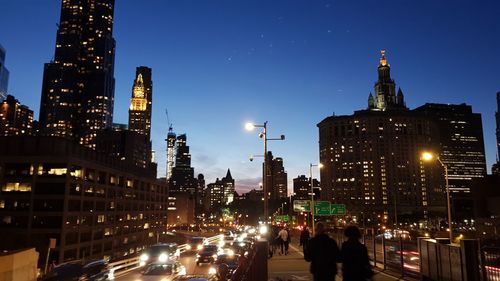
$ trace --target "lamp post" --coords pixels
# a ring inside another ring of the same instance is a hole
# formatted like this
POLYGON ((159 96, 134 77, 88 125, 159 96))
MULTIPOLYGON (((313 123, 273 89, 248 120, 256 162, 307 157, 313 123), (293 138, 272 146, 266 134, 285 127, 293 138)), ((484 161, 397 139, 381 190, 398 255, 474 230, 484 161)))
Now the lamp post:
POLYGON ((314 164, 310 163, 310 175, 311 193, 311 201, 310 206, 311 216, 312 232, 312 236, 316 235, 315 234, 315 229, 314 206, 314 187, 313 176, 312 167, 318 167, 318 169, 321 169, 322 165, 321 163, 317 164, 314 164))
POLYGON ((269 219, 268 212, 268 193, 267 178, 268 174, 267 159, 267 140, 284 140, 286 135, 281 135, 280 138, 267 138, 267 120, 262 124, 245 123, 245 127, 249 132, 255 128, 263 128, 263 131, 259 135, 260 138, 263 138, 264 146, 264 151, 263 176, 263 180, 264 206, 264 218, 266 225, 269 219))
POLYGON ((448 219, 449 235, 450 243, 453 243, 453 239, 452 220, 451 212, 450 195, 449 189, 448 174, 448 169, 447 165, 442 162, 439 157, 440 156, 429 152, 423 152, 422 155, 422 159, 427 162, 432 160, 435 158, 440 164, 444 169, 445 175, 445 183, 447 202, 447 215, 448 219))

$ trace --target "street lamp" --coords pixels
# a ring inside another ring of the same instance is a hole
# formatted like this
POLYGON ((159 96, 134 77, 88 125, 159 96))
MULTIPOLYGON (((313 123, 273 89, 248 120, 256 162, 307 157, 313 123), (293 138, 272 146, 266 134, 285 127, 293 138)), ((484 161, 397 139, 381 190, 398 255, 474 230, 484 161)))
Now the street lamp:
POLYGON ((264 144, 264 153, 263 176, 263 182, 264 204, 264 218, 266 225, 269 218, 268 213, 268 193, 267 178, 268 174, 267 163, 267 140, 284 140, 286 135, 281 135, 280 138, 267 138, 267 120, 263 124, 245 123, 245 130, 251 131, 256 128, 263 128, 263 131, 259 135, 260 138, 263 138, 264 144))
POLYGON ((320 169, 324 166, 320 163, 318 164, 314 164, 310 163, 310 175, 311 193, 311 202, 310 207, 311 215, 312 233, 313 237, 315 233, 315 229, 314 208, 314 187, 313 176, 312 167, 318 167, 318 169, 320 169))
POLYGON ((430 152, 424 152, 423 151, 421 159, 427 162, 431 161, 435 159, 441 164, 444 169, 445 173, 445 183, 447 202, 447 213, 448 219, 449 235, 450 243, 453 243, 452 222, 451 209, 450 200, 450 196, 448 178, 448 169, 447 165, 444 164, 439 157, 439 155, 434 154, 430 152))

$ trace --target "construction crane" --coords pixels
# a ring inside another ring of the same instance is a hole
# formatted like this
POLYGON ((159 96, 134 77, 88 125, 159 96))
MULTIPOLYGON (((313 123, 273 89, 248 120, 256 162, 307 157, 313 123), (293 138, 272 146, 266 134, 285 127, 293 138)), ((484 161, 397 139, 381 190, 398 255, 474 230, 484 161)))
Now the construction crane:
POLYGON ((165 111, 167 119, 167 123, 169 127, 167 135, 167 138, 164 140, 167 141, 167 161, 166 178, 167 182, 172 176, 172 172, 174 165, 175 155, 175 151, 176 135, 173 131, 173 127, 171 123, 169 117, 168 110, 166 107, 165 111))

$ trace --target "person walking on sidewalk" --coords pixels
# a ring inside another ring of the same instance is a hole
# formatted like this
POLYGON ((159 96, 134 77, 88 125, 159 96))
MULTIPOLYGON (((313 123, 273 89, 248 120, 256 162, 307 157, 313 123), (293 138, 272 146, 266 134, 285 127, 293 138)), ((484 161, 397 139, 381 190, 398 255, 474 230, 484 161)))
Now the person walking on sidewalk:
POLYGON ((288 233, 285 228, 283 228, 279 231, 278 236, 278 237, 280 241, 280 246, 281 254, 286 254, 286 248, 285 244, 288 238, 288 233))
POLYGON ((288 253, 289 247, 290 242, 291 244, 291 236, 290 231, 288 227, 285 228, 285 229, 287 233, 287 239, 285 241, 285 255, 289 254, 288 253))
POLYGON ((361 237, 361 233, 358 227, 354 226, 349 226, 345 229, 344 234, 348 239, 347 241, 343 242, 340 255, 342 263, 342 269, 343 281, 360 281, 371 280, 373 275, 373 271, 369 262, 367 247, 359 241, 361 237))
POLYGON ((334 281, 337 273, 337 262, 339 259, 339 249, 336 241, 328 236, 325 232, 325 227, 322 222, 318 222, 315 227, 316 233, 314 237, 310 239, 304 253, 304 257, 306 261, 310 262, 310 271, 313 276, 313 281, 334 281))
POLYGON ((304 253, 306 250, 307 245, 310 238, 310 233, 308 227, 304 226, 303 230, 301 231, 300 238, 300 246, 302 246, 303 250, 304 253))

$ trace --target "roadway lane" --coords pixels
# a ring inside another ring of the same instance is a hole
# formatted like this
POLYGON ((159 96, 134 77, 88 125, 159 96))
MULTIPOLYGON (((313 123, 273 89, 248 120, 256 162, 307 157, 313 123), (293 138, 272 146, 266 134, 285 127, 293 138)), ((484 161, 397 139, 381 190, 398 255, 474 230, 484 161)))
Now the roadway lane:
MULTIPOLYGON (((195 253, 187 253, 181 255, 180 261, 186 268, 187 274, 200 274, 207 275, 209 270, 210 266, 209 264, 203 264, 199 266, 196 266, 195 259, 195 253)), ((144 276, 140 273, 141 269, 137 269, 123 276, 115 278, 116 281, 168 281, 167 276, 144 276)))

